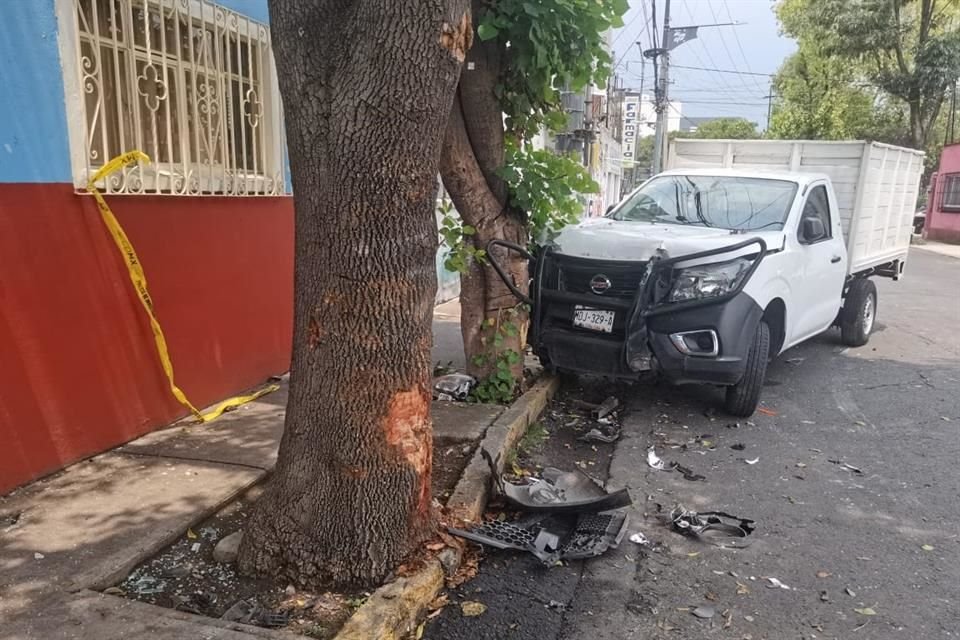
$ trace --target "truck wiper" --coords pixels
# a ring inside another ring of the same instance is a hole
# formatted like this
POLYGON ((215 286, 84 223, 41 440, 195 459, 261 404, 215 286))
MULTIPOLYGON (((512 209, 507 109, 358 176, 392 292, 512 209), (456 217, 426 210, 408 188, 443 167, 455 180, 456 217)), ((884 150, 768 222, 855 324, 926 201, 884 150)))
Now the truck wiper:
POLYGON ((713 227, 707 220, 703 213, 702 208, 702 198, 701 193, 698 189, 694 193, 694 198, 696 209, 697 216, 699 220, 703 225, 709 227, 713 227))

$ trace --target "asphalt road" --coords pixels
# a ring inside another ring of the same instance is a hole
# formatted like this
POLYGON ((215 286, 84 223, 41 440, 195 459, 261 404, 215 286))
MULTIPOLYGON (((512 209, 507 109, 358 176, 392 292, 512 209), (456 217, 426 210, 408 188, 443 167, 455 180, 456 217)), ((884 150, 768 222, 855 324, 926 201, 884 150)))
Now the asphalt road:
POLYGON ((722 398, 719 389, 640 384, 629 387, 602 384, 564 390, 567 402, 579 394, 595 400, 611 391, 628 403, 620 442, 593 448, 574 439, 583 425, 565 417, 562 403, 554 407, 548 440, 529 462, 567 468, 576 463, 614 487, 628 487, 633 498, 630 532, 642 531, 654 544, 646 549, 627 541, 600 558, 547 569, 531 557, 503 552, 487 553, 478 577, 449 594, 452 604, 429 624, 424 637, 434 639, 643 639, 930 638, 960 638, 960 260, 914 250, 903 282, 879 281, 879 325, 867 347, 844 349, 835 330, 788 351, 770 366, 764 397, 765 413, 735 427, 717 408, 722 398), (758 521, 747 548, 731 549, 680 536, 661 523, 656 511, 679 503, 698 511, 720 510, 758 521), (662 459, 678 462, 707 477, 702 483, 648 467, 645 452, 653 444, 662 459), (488 608, 478 617, 465 617, 457 604, 466 600, 483 602, 488 608), (690 613, 695 606, 711 606, 714 617, 701 620, 690 613), (770 577, 779 579, 787 588, 771 586, 770 577), (686 449, 669 447, 676 442, 690 442, 686 449), (830 460, 855 466, 859 474, 830 460))

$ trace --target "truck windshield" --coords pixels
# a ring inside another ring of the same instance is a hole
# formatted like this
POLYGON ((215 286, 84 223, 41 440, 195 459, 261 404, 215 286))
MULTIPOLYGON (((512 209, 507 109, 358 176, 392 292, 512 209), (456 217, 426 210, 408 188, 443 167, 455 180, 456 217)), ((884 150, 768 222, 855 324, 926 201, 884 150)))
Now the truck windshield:
POLYGON ((784 180, 749 177, 691 175, 668 175, 653 178, 613 211, 609 215, 614 220, 675 224, 686 224, 740 231, 751 231, 764 229, 782 230, 798 187, 797 183, 784 180))

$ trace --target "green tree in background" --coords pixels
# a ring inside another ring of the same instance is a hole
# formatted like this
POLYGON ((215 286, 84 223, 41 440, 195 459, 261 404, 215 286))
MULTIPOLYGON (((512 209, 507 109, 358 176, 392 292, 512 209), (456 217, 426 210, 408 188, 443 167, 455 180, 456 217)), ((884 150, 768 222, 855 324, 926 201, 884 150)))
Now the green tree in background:
POLYGON ((684 132, 678 133, 675 137, 710 139, 754 139, 760 137, 756 123, 740 117, 723 117, 707 121, 697 127, 696 131, 690 133, 684 132))
POLYGON ((960 6, 949 0, 781 0, 776 8, 784 33, 799 40, 800 50, 783 65, 776 81, 783 100, 771 124, 771 134, 778 137, 801 133, 805 137, 851 137, 888 138, 925 150, 932 142, 948 90, 960 75, 960 6))
POLYGON ((790 56, 781 67, 774 81, 775 92, 779 98, 778 107, 774 110, 768 130, 767 137, 793 139, 869 139, 900 144, 910 144, 905 110, 897 100, 884 96, 883 92, 865 82, 865 75, 848 61, 826 55, 814 43, 801 43, 799 50, 790 56))

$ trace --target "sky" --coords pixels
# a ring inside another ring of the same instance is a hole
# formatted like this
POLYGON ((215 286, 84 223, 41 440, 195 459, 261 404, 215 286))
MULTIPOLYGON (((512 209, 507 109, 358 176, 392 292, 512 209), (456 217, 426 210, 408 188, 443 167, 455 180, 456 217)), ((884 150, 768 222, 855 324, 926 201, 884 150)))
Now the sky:
MULTIPOLYGON (((772 0, 671 0, 671 27, 739 22, 739 26, 705 27, 699 28, 697 38, 672 49, 669 94, 672 100, 682 101, 682 115, 692 117, 744 117, 758 124, 762 131, 766 126, 770 77, 764 74, 773 74, 782 62, 796 47, 794 41, 780 34, 772 0), (737 72, 727 73, 689 69, 683 67, 711 68, 737 72)), ((643 91, 652 94, 653 70, 650 59, 644 64, 637 41, 646 49, 652 46, 651 0, 630 0, 630 9, 624 17, 625 26, 613 33, 614 62, 619 63, 615 71, 627 88, 641 89, 641 71, 643 91)), ((656 0, 658 40, 662 37, 664 0, 656 0)))

